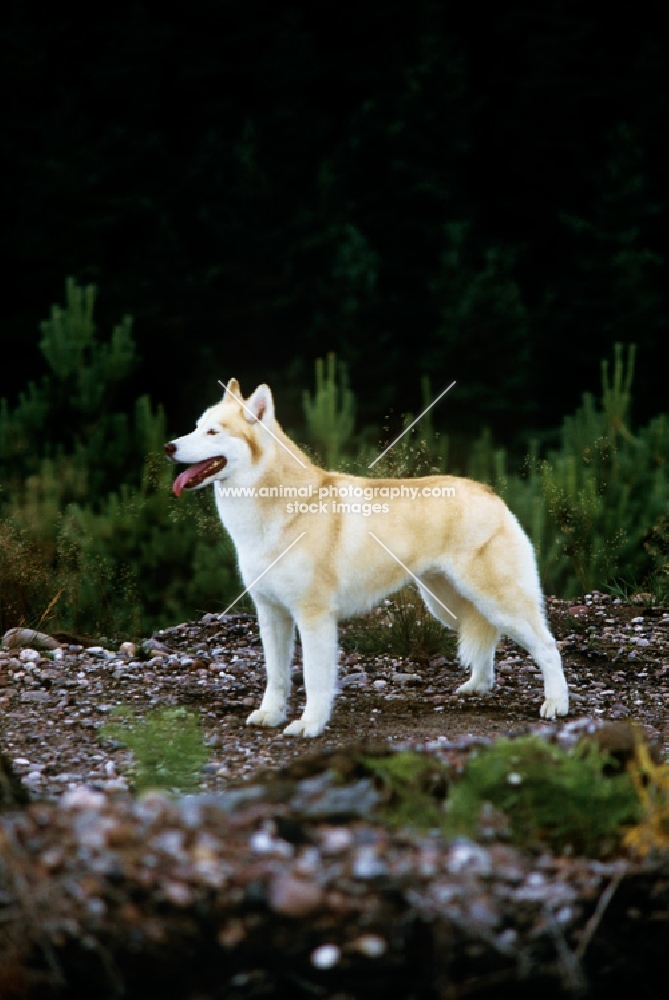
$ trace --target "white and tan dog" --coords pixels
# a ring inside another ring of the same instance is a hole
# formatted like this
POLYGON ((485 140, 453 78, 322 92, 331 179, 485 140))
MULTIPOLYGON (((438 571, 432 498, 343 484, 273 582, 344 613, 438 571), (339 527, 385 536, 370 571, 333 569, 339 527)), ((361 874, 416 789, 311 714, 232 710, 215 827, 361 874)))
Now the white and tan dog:
POLYGON ((169 459, 190 465, 174 481, 175 494, 213 484, 220 519, 235 543, 241 575, 255 602, 266 662, 267 686, 260 708, 247 717, 250 724, 276 726, 286 720, 295 624, 301 634, 306 704, 302 717, 285 728, 285 734, 317 737, 329 721, 337 684, 337 619, 364 611, 414 577, 431 613, 457 631, 460 662, 471 669, 471 678, 457 689, 459 693, 486 692, 494 685, 494 653, 501 632, 507 635, 533 655, 543 674, 545 696, 540 715, 551 719, 568 712, 568 690, 556 644, 547 626, 533 547, 513 514, 490 489, 466 478, 439 476, 400 480, 369 479, 326 471, 314 465, 284 433, 275 418, 272 391, 264 384, 244 401, 237 380, 229 381, 223 400, 203 413, 194 431, 165 445, 169 459))

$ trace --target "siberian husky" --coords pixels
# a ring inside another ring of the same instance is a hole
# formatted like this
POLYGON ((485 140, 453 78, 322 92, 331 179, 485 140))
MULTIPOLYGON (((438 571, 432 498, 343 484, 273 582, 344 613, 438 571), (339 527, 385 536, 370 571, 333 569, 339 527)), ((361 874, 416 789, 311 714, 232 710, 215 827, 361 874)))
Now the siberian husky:
POLYGON ((549 719, 568 713, 568 690, 555 640, 547 627, 534 552, 529 539, 503 501, 488 488, 464 477, 438 476, 398 480, 355 477, 318 468, 285 434, 275 418, 272 392, 263 383, 244 401, 237 380, 231 379, 220 402, 203 412, 194 431, 164 445, 169 460, 190 466, 174 480, 173 493, 213 485, 219 517, 235 543, 242 578, 256 605, 266 664, 267 685, 260 707, 249 715, 247 724, 277 726, 286 719, 295 624, 301 635, 306 703, 302 716, 283 731, 292 736, 318 737, 329 721, 337 685, 337 620, 366 610, 413 578, 429 610, 443 623, 457 630, 459 659, 472 674, 457 693, 487 692, 494 684, 494 653, 501 632, 530 652, 542 670, 545 696, 539 715, 549 719))

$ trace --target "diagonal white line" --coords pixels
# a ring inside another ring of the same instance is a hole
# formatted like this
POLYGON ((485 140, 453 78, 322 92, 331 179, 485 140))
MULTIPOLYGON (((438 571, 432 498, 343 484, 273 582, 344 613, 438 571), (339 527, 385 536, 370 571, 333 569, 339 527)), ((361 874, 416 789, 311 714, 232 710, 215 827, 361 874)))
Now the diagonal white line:
POLYGON ((369 530, 368 534, 375 539, 404 570, 415 580, 419 587, 426 591, 441 607, 451 615, 453 619, 457 620, 457 616, 414 574, 374 533, 369 530))
MULTIPOLYGON (((303 468, 306 469, 307 467, 299 458, 299 457, 292 452, 266 425, 261 423, 261 424, 281 447, 303 468)), ((241 405, 243 409, 253 417, 254 421, 258 420, 257 416, 253 412, 244 402, 241 398, 237 397, 220 379, 218 383, 241 405)))
POLYGON ((280 554, 260 575, 256 577, 250 585, 236 597, 234 601, 221 613, 221 616, 226 614, 262 577, 303 537, 306 533, 304 530, 294 541, 287 546, 280 554))
POLYGON ((368 467, 370 469, 409 431, 410 431, 421 418, 456 384, 455 379, 439 396, 435 398, 409 426, 380 454, 374 460, 368 467))

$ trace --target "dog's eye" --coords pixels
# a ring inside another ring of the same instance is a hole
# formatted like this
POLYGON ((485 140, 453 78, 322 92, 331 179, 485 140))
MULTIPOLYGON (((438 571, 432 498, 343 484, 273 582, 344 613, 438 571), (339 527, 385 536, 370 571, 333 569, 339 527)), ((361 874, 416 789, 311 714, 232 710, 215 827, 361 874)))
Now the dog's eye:
POLYGON ((214 429, 210 429, 206 431, 207 435, 215 435, 219 432, 218 431, 214 429))

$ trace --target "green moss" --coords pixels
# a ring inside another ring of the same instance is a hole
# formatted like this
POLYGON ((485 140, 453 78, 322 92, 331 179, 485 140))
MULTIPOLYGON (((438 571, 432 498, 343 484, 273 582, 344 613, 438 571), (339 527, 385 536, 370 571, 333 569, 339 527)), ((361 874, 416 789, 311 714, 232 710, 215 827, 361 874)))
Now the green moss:
POLYGON ((639 814, 639 802, 632 781, 626 772, 620 772, 613 758, 586 740, 567 752, 534 736, 514 739, 503 739, 477 753, 469 762, 462 777, 453 787, 448 802, 445 824, 446 830, 473 835, 476 831, 483 803, 489 803, 508 817, 511 840, 525 847, 544 846, 557 851, 569 849, 576 853, 603 855, 610 853, 618 846, 626 825, 635 821, 639 814))
POLYGON ((102 739, 113 739, 123 743, 132 751, 135 761, 130 778, 133 789, 139 793, 154 788, 183 792, 192 791, 198 787, 202 767, 206 761, 207 756, 198 716, 182 707, 155 710, 142 719, 131 719, 129 709, 121 709, 116 713, 121 721, 104 725, 100 734, 102 739))
POLYGON ((428 755, 405 751, 390 756, 362 758, 365 766, 378 777, 385 792, 383 819, 392 826, 407 826, 423 829, 440 829, 448 836, 465 835, 477 839, 493 817, 495 830, 521 847, 606 857, 620 848, 627 829, 639 820, 642 808, 632 779, 610 755, 586 740, 568 751, 534 736, 502 739, 472 755, 461 775, 428 755))
POLYGON ((449 772, 445 765, 426 754, 410 751, 405 751, 380 757, 362 755, 361 762, 378 780, 384 793, 384 820, 392 827, 414 826, 420 829, 434 829, 443 825, 444 813, 443 805, 448 786, 449 772))

